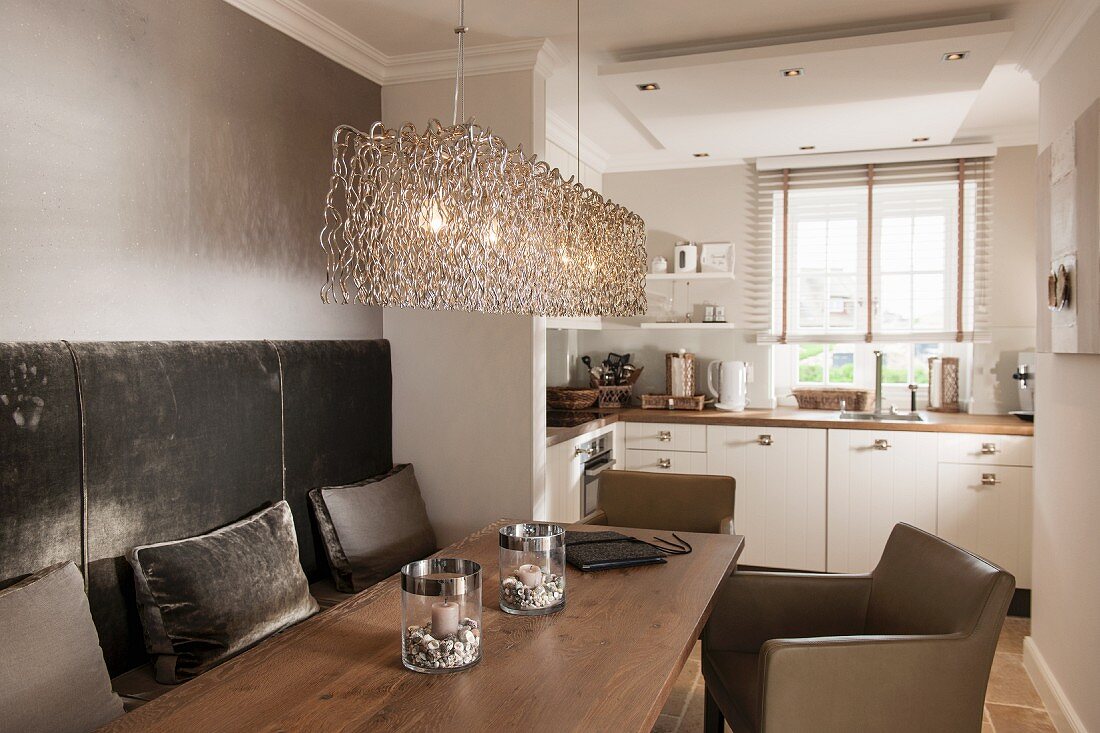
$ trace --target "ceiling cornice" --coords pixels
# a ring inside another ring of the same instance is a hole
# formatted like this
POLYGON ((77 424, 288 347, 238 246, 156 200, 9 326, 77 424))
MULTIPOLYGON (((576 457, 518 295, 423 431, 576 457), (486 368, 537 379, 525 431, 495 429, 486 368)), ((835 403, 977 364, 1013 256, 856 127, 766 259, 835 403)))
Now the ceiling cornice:
POLYGON ((381 52, 298 0, 224 0, 229 4, 252 16, 338 63, 379 84, 384 83, 388 58, 381 52))
POLYGON ((696 159, 665 150, 636 154, 612 156, 604 172, 605 174, 667 170, 692 169, 743 165, 747 162, 741 158, 732 158, 710 157, 702 159, 696 159))
MULTIPOLYGON (((349 69, 381 85, 405 83, 454 78, 457 51, 453 49, 409 54, 387 55, 298 0, 224 0, 228 3, 349 69)), ((465 51, 465 75, 472 76, 530 70, 548 76, 563 63, 559 52, 548 39, 539 38, 479 46, 468 46, 465 51)))
MULTIPOLYGON (((571 153, 575 154, 577 141, 575 125, 571 123, 559 114, 547 109, 547 116, 546 135, 547 141, 556 145, 571 153)), ((602 175, 607 169, 610 155, 605 150, 582 133, 580 137, 582 164, 602 175)))
MULTIPOLYGON (((535 70, 547 76, 562 64, 560 54, 548 39, 534 39, 470 47, 465 48, 464 73, 468 76, 535 70)), ((383 84, 395 84, 445 79, 453 79, 456 73, 457 49, 390 56, 386 59, 383 84)))
POLYGON ((1028 73, 1037 81, 1041 80, 1070 44, 1088 20, 1100 7, 1100 0, 1057 0, 1042 26, 1023 56, 1018 66, 1020 70, 1028 73))

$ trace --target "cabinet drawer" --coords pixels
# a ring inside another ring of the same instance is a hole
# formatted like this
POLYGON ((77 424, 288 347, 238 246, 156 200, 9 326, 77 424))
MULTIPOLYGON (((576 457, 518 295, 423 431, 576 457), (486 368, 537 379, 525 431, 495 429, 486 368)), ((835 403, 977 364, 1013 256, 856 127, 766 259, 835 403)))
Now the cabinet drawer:
POLYGON ((707 449, 707 425, 697 425, 648 423, 626 423, 625 440, 625 448, 630 449, 698 452, 703 454, 707 449))
POLYGON ((939 437, 938 456, 940 463, 963 463, 981 465, 1032 466, 1033 439, 1028 436, 941 433, 939 437))
POLYGON ((641 450, 628 448, 626 451, 625 466, 627 470, 674 473, 703 474, 707 473, 707 454, 686 451, 658 450, 641 450))

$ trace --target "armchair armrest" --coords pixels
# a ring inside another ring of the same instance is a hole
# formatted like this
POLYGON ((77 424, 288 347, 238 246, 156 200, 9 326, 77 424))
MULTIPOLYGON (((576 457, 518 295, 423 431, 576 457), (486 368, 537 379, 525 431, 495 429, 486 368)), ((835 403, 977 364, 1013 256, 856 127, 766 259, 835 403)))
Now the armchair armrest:
POLYGON ((606 513, 601 509, 596 509, 596 510, 582 518, 579 523, 581 524, 600 525, 608 525, 608 519, 606 513))
POLYGON ((761 721, 763 730, 802 730, 810 720, 816 733, 837 733, 854 730, 927 731, 977 731, 981 726, 982 706, 991 657, 974 648, 962 634, 928 636, 868 636, 801 639, 778 639, 767 642, 761 652, 761 721))
POLYGON ((863 632, 871 584, 870 575, 827 575, 787 573, 737 572, 724 581, 718 592, 714 609, 703 634, 704 647, 708 649, 756 653, 770 639, 849 635, 863 632))

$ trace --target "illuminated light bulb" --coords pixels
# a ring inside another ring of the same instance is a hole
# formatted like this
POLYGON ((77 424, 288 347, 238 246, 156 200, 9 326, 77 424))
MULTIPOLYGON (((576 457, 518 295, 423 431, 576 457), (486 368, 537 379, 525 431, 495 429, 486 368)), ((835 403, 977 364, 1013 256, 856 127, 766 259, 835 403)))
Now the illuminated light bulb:
POLYGON ((500 238, 500 227, 496 220, 490 222, 487 232, 487 241, 490 246, 496 245, 500 238))
POLYGON ((421 213, 420 218, 420 224, 421 228, 434 234, 437 235, 448 225, 448 218, 438 201, 432 200, 421 213))

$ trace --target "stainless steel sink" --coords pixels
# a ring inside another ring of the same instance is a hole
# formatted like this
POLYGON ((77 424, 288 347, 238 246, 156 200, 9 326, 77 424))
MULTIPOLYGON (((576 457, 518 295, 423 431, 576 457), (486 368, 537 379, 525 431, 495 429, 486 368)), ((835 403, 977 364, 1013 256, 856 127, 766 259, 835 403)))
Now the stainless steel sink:
POLYGON ((890 421, 919 422, 923 421, 923 417, 917 413, 900 413, 896 414, 888 413, 858 412, 841 412, 838 417, 841 420, 866 421, 890 421))

